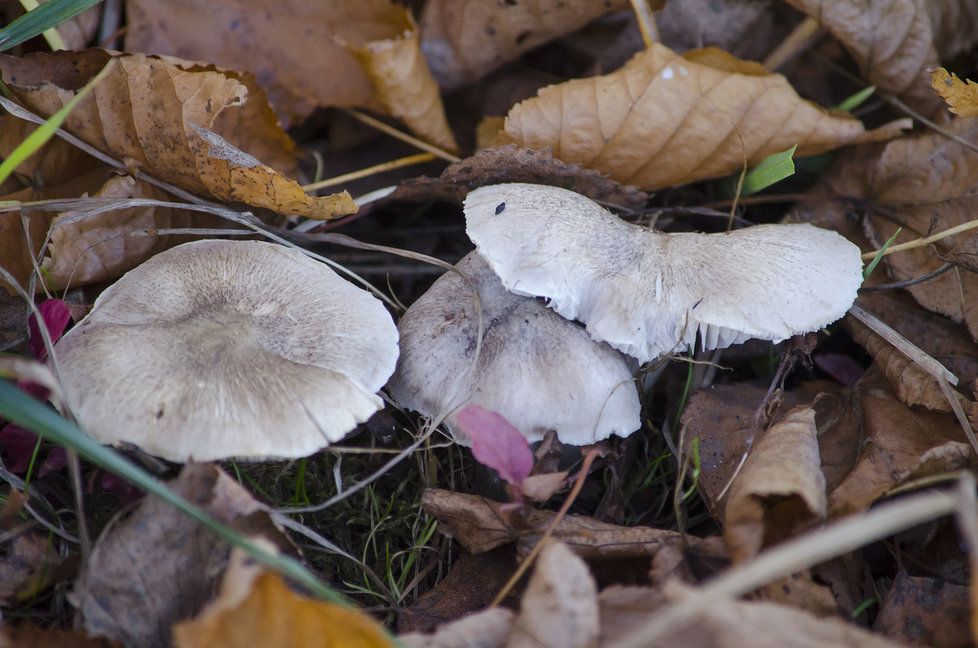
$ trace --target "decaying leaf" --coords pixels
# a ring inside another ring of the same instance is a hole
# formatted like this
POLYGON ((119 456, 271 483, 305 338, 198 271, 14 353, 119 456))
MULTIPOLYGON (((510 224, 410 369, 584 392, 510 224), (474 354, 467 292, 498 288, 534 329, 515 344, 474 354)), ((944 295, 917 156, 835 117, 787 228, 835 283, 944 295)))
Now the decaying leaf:
MULTIPOLYGON (((108 637, 129 646, 161 647, 170 646, 170 626, 178 620, 196 614, 215 592, 230 553, 230 546, 197 523, 157 498, 146 498, 130 517, 109 528, 98 541, 75 586, 74 599, 84 628, 93 635, 108 637)), ((235 481, 214 465, 190 463, 170 485, 176 492, 204 509, 220 521, 240 530, 273 538, 280 543, 285 542, 272 525, 264 507, 256 501, 235 481)))
MULTIPOLYGON (((0 55, 0 76, 21 104, 47 118, 74 96, 74 92, 106 65, 110 71, 104 81, 77 106, 65 121, 65 129, 96 148, 119 159, 128 160, 151 175, 191 191, 288 214, 324 219, 356 212, 356 207, 347 193, 319 198, 306 195, 299 185, 229 142, 216 128, 219 114, 247 104, 249 88, 234 76, 188 62, 134 54, 112 55, 100 49, 79 53, 34 54, 19 58, 0 55)), ((249 150, 268 150, 268 140, 249 150)), ((244 127, 243 132, 261 136, 261 132, 244 127)), ((233 137, 237 130, 224 134, 233 137)))
POLYGON ((866 131, 859 121, 847 116, 833 114, 799 97, 782 75, 767 73, 759 64, 740 60, 714 47, 679 55, 656 43, 616 72, 603 76, 569 81, 542 89, 536 97, 516 105, 509 113, 497 143, 510 142, 533 148, 551 147, 556 158, 607 173, 615 179, 648 190, 726 175, 749 165, 755 165, 771 154, 796 146, 799 157, 817 154, 848 144, 891 138, 906 124, 897 121, 876 131, 866 131))
POLYGON ((402 181, 391 199, 416 201, 439 200, 461 204, 468 192, 481 186, 511 182, 525 182, 558 186, 583 194, 598 202, 631 210, 640 210, 646 206, 650 196, 634 187, 622 185, 599 172, 557 160, 547 149, 539 150, 506 145, 481 150, 470 157, 449 165, 439 178, 419 177, 402 181))
POLYGON ((931 73, 931 84, 934 89, 944 100, 951 112, 963 117, 978 117, 978 84, 971 80, 961 80, 955 73, 950 73, 944 68, 938 68, 931 73))
POLYGON ((397 636, 403 648, 501 648, 509 637, 515 616, 513 612, 505 608, 493 607, 464 617, 441 626, 432 634, 411 633, 397 636))
MULTIPOLYGON (((80 149, 55 136, 36 152, 20 164, 16 170, 16 174, 25 180, 25 184, 36 188, 61 184, 79 176, 102 164, 80 149)), ((0 158, 5 158, 36 129, 37 125, 6 113, 0 116, 0 158)))
POLYGON ((656 23, 660 32, 663 44, 678 52, 710 46, 719 47, 742 58, 759 59, 771 49, 771 44, 781 37, 771 19, 772 2, 768 0, 683 0, 679 2, 666 2, 664 6, 656 15, 656 23))
POLYGON ((741 562, 751 559, 765 546, 776 543, 825 518, 826 510, 825 478, 821 472, 815 413, 811 406, 800 406, 791 410, 756 441, 741 472, 734 480, 725 509, 725 533, 732 560, 741 562))
MULTIPOLYGON (((14 295, 6 290, 0 290, 0 352, 7 351, 27 339, 27 328, 26 323, 30 311, 28 306, 19 295, 14 295)), ((4 282, 0 282, 1 287, 4 282)))
POLYGON ((873 625, 874 630, 892 639, 911 645, 939 646, 949 648, 965 648, 973 645, 969 630, 970 608, 968 587, 933 578, 910 576, 901 570, 881 603, 880 610, 873 625))
POLYGON ((222 582, 220 594, 194 619, 176 624, 173 629, 174 648, 237 648, 241 646, 305 648, 317 648, 323 646, 342 646, 352 648, 393 648, 394 644, 387 638, 381 626, 362 612, 302 596, 291 591, 279 575, 265 571, 236 550, 222 582))
POLYGON ((978 6, 969 0, 847 0, 785 0, 791 5, 810 16, 842 42, 860 67, 863 77, 882 92, 897 95, 915 109, 927 115, 942 109, 941 103, 930 88, 928 70, 937 66, 941 60, 952 58, 978 42, 978 6))
POLYGON ((449 89, 474 81, 506 63, 515 60, 523 53, 559 36, 573 31, 605 13, 625 7, 629 4, 622 0, 595 2, 587 0, 525 0, 521 2, 500 2, 496 0, 431 0, 425 4, 421 20, 424 52, 439 83, 449 89))
MULTIPOLYGON (((478 496, 429 488, 424 494, 422 504, 425 511, 439 520, 439 530, 454 538, 470 553, 481 553, 506 544, 518 542, 518 554, 525 555, 537 543, 553 519, 554 512, 526 508, 513 510, 502 509, 500 504, 478 496)), ((602 560, 653 556, 664 546, 687 543, 697 545, 701 540, 677 532, 646 527, 623 527, 605 523, 585 516, 567 515, 557 526, 551 537, 569 546, 585 560, 602 560)))
POLYGON ((17 536, 2 545, 0 555, 0 600, 5 604, 12 604, 21 599, 30 599, 47 581, 46 575, 57 565, 61 563, 61 558, 47 534, 31 531, 17 536))
POLYGON ((588 648, 594 645, 599 634, 599 615, 596 584, 586 564, 564 544, 548 540, 536 563, 535 569, 522 598, 520 611, 506 645, 507 648, 588 648))

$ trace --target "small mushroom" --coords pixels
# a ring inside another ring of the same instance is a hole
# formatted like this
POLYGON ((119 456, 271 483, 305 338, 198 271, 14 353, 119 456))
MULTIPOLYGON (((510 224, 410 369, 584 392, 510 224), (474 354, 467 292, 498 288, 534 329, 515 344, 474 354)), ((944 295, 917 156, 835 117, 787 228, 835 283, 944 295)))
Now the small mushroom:
POLYGON ((446 424, 460 443, 467 444, 453 418, 465 405, 479 405, 502 415, 531 441, 540 440, 547 430, 555 430, 563 443, 577 445, 589 444, 614 434, 626 436, 640 427, 640 407, 630 360, 607 345, 593 341, 582 328, 552 312, 538 301, 507 292, 482 258, 473 251, 455 266, 471 281, 481 299, 483 330, 481 351, 476 364, 476 353, 479 319, 472 289, 456 272, 445 273, 408 310, 399 321, 402 354, 388 388, 393 398, 405 407, 433 418, 446 415, 446 424))
POLYGON ((698 334, 703 349, 721 348, 753 338, 780 341, 797 334, 818 330, 842 317, 851 306, 862 280, 859 249, 837 233, 806 224, 762 225, 720 234, 661 233, 626 222, 582 195, 555 187, 516 183, 482 187, 468 194, 464 208, 469 236, 507 289, 516 293, 547 298, 551 307, 566 318, 582 320, 592 336, 645 362, 693 346, 698 334))
POLYGON ((394 370, 397 357, 397 331, 382 302, 296 250, 269 243, 209 240, 180 245, 157 255, 119 279, 97 299, 91 313, 55 345, 66 399, 84 428, 96 439, 107 444, 133 444, 152 454, 174 461, 306 456, 338 440, 383 406, 376 393, 394 370))

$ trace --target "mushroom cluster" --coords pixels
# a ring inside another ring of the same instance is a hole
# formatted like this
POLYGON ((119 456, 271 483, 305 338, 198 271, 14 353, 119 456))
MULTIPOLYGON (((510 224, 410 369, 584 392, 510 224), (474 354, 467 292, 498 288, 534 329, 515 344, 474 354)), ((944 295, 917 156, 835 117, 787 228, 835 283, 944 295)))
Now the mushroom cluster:
POLYGON ((272 243, 209 240, 180 245, 157 255, 125 275, 101 294, 90 313, 55 345, 65 399, 86 430, 99 441, 110 444, 133 444, 152 454, 177 462, 238 458, 290 458, 306 456, 340 439, 383 406, 377 393, 394 370, 398 352, 396 326, 380 301, 301 253, 272 243))
POLYGON ((663 233, 628 223, 578 193, 550 186, 515 183, 482 187, 471 192, 464 203, 467 232, 477 248, 456 267, 474 285, 483 307, 482 357, 475 361, 477 313, 469 286, 449 272, 410 308, 400 321, 402 355, 389 390, 402 405, 433 417, 446 416, 447 425, 455 432, 452 415, 466 405, 477 405, 499 412, 532 441, 553 428, 564 443, 587 444, 614 434, 625 436, 639 428, 639 402, 627 355, 643 363, 699 344, 704 349, 722 348, 754 338, 776 341, 822 328, 842 317, 852 305, 862 278, 859 248, 837 233, 807 225, 762 225, 723 234, 663 233), (585 324, 587 335, 570 320, 585 324), (545 299, 550 310, 533 298, 545 299))

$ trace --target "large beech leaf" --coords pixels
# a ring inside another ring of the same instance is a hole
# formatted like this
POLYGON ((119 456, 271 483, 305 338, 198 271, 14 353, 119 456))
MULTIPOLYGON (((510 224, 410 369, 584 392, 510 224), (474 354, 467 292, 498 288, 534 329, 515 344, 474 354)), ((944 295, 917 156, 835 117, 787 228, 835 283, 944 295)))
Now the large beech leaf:
MULTIPOLYGON (((103 82, 75 108, 66 121, 64 128, 96 148, 119 159, 131 160, 142 170, 187 190, 275 211, 323 219, 357 211, 352 199, 345 193, 319 198, 306 195, 298 184, 258 160, 252 153, 271 153, 275 136, 253 138, 248 151, 242 151, 225 139, 246 132, 258 123, 243 118, 254 113, 246 108, 237 113, 238 119, 221 118, 222 114, 247 105, 249 88, 232 74, 205 68, 189 62, 140 55, 111 55, 106 51, 94 50, 81 53, 36 54, 21 58, 0 55, 0 76, 22 105, 46 117, 60 108, 104 65, 110 69, 103 82)), ((268 119, 274 119, 267 110, 254 116, 268 127, 268 119)), ((280 148, 287 141, 278 130, 280 148)))
POLYGON ((864 77, 881 91, 899 96, 911 106, 928 115, 941 109, 941 103, 930 88, 928 69, 937 67, 942 59, 950 59, 978 42, 978 4, 971 0, 784 0, 789 4, 809 15, 842 42, 859 66, 864 77))
POLYGON ((745 164, 756 165, 768 156, 796 145, 798 157, 818 154, 846 144, 889 138, 902 124, 898 122, 868 133, 857 119, 829 112, 800 98, 783 76, 766 72, 759 64, 739 60, 716 48, 697 50, 680 56, 664 46, 656 44, 633 58, 621 69, 605 76, 574 80, 541 89, 536 97, 517 104, 508 115, 496 143, 512 142, 533 148, 552 147, 555 157, 608 173, 617 180, 649 190, 727 175, 742 168, 745 164))

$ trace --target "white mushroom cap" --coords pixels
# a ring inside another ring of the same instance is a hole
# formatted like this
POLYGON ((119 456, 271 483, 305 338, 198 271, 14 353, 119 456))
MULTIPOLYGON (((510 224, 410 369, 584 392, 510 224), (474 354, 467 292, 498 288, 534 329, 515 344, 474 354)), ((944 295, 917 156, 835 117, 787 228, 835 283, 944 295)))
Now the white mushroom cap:
POLYGON ((108 444, 131 443, 153 454, 174 461, 306 456, 336 441, 383 406, 376 393, 394 370, 398 352, 396 327, 381 302, 298 251, 269 243, 207 240, 180 245, 151 258, 103 292, 88 315, 56 345, 67 401, 83 426, 95 439, 108 444))
POLYGON ((558 316, 536 300, 508 293, 483 259, 473 252, 455 266, 474 284, 482 303, 483 339, 477 366, 476 349, 479 319, 472 289, 457 273, 447 272, 406 311, 399 324, 402 354, 388 390, 401 405, 430 417, 446 416, 446 423, 461 444, 468 444, 459 433, 453 417, 463 406, 476 404, 502 415, 531 441, 540 440, 548 429, 554 429, 563 443, 578 445, 590 444, 614 434, 626 436, 640 427, 640 405, 628 358, 591 338, 581 327, 558 316))
POLYGON ((779 341, 800 333, 815 331, 842 317, 852 304, 862 280, 859 249, 837 233, 807 225, 763 225, 721 234, 661 233, 627 223, 582 195, 560 188, 528 184, 503 184, 479 188, 468 195, 464 204, 468 233, 507 289, 517 293, 548 298, 551 307, 566 318, 582 320, 592 336, 644 362, 694 345, 698 333, 704 349, 721 348, 753 338, 779 341))

